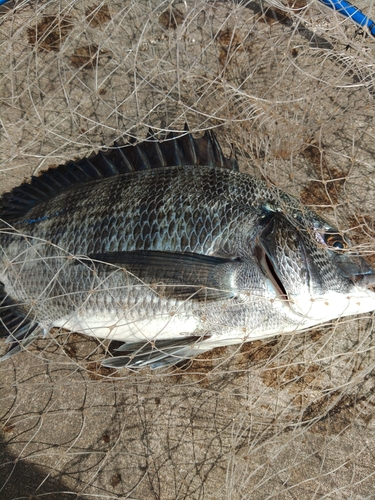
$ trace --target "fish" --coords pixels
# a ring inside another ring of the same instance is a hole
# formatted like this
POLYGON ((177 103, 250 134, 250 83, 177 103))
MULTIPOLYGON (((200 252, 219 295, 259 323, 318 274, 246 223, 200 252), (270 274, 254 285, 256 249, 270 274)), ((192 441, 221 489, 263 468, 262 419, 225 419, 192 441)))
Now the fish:
POLYGON ((357 252, 347 236, 298 200, 266 181, 241 172, 237 159, 225 156, 214 133, 209 131, 196 139, 186 126, 182 133, 171 133, 161 142, 150 132, 143 141, 114 145, 91 156, 46 170, 2 196, 0 200, 0 334, 10 346, 0 361, 5 361, 28 346, 35 338, 48 335, 52 328, 121 343, 111 355, 101 360, 103 366, 116 369, 157 368, 171 366, 217 347, 232 345, 282 334, 293 334, 341 317, 373 311, 375 307, 375 272, 357 252))

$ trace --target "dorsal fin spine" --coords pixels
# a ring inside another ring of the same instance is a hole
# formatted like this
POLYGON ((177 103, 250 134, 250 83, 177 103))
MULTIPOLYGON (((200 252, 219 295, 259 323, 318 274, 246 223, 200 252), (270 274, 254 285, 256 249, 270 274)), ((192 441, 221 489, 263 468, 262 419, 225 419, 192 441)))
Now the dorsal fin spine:
POLYGON ((135 147, 135 151, 137 152, 140 162, 141 165, 143 169, 148 169, 152 168, 152 167, 147 156, 143 151, 141 146, 138 143, 135 147))
POLYGON ((162 167, 166 167, 167 165, 167 164, 166 160, 159 143, 157 142, 153 142, 152 145, 153 143, 158 159, 159 157, 160 163, 160 164, 162 167))
POLYGON ((86 174, 88 179, 98 179, 102 177, 101 173, 96 167, 88 158, 84 158, 80 163, 81 163, 81 169, 85 171, 86 174))
POLYGON ((115 142, 115 153, 120 159, 120 163, 123 167, 123 171, 128 173, 136 171, 133 165, 126 156, 123 151, 123 147, 119 145, 115 142))
POLYGON ((178 141, 176 139, 173 143, 174 153, 176 165, 183 165, 184 163, 184 155, 180 145, 178 141))
POLYGON ((210 135, 210 139, 214 147, 213 146, 213 150, 215 157, 215 162, 219 164, 222 169, 225 166, 224 159, 220 146, 214 134, 212 132, 210 135))
POLYGON ((215 157, 212 145, 211 136, 210 132, 207 129, 204 135, 206 140, 206 145, 207 155, 208 161, 211 166, 215 165, 215 157))
POLYGON ((190 133, 185 136, 187 138, 188 146, 191 157, 192 164, 194 165, 198 163, 197 158, 196 150, 195 145, 195 141, 191 134, 190 133))
POLYGON ((109 158, 108 155, 103 153, 103 151, 100 151, 96 156, 97 162, 104 162, 108 170, 109 175, 108 176, 118 175, 120 173, 114 164, 109 158))

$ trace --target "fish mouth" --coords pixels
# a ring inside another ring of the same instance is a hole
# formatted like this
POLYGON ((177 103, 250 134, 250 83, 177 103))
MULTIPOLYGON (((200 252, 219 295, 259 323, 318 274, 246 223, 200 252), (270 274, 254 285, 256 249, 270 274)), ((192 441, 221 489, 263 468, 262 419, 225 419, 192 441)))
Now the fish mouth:
POLYGON ((258 261, 260 267, 263 273, 268 279, 272 287, 279 299, 286 301, 290 301, 286 290, 273 264, 271 259, 268 255, 266 251, 260 246, 255 246, 255 255, 258 261))
POLYGON ((348 278, 355 285, 363 288, 374 289, 375 285, 375 271, 363 258, 356 254, 346 254, 340 255, 340 254, 335 256, 335 263, 343 277, 348 278))
POLYGON ((354 284, 358 286, 367 288, 373 290, 371 291, 375 291, 375 273, 371 272, 373 273, 369 273, 360 275, 354 275, 350 277, 350 278, 354 284))

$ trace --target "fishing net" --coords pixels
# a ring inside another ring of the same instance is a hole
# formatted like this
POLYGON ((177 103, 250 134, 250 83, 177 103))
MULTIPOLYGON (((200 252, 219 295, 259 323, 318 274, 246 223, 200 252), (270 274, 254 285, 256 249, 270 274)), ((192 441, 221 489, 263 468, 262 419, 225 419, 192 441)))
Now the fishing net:
MULTIPOLYGON (((186 122, 194 136, 213 129, 226 155, 237 156, 240 169, 292 194, 346 232, 369 262, 374 264, 375 189, 374 152, 375 40, 343 18, 312 0, 243 1, 94 1, 88 0, 18 1, 0 7, 0 186, 3 193, 50 166, 85 156, 119 140, 144 140, 150 126, 158 139, 164 139, 169 131, 183 132, 186 122)), ((104 343, 76 334, 52 332, 0 366, 0 498, 5 499, 201 499, 373 499, 375 479, 375 406, 373 314, 359 317, 347 317, 309 331, 210 351, 188 364, 163 370, 113 370, 99 366, 107 348, 104 343)), ((375 15, 374 0, 357 0, 356 4, 372 19, 375 15)))

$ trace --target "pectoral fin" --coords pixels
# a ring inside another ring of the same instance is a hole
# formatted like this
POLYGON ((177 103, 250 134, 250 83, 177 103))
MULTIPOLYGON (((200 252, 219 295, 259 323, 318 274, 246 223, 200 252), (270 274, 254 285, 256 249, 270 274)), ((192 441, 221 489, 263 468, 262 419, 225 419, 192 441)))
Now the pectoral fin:
POLYGON ((150 251, 132 251, 130 252, 117 252, 98 254, 90 256, 92 260, 114 265, 124 268, 143 282, 151 286, 166 297, 181 300, 191 299, 196 300, 216 300, 232 298, 235 294, 231 284, 231 278, 240 261, 193 253, 185 253, 150 251))

